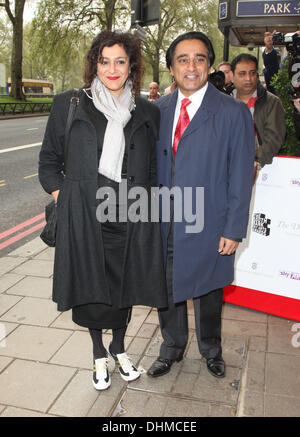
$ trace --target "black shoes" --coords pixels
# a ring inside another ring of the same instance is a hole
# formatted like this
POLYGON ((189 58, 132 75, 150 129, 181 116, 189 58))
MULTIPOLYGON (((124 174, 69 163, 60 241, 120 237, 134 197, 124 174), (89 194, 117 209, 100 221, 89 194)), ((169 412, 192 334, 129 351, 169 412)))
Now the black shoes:
POLYGON ((147 372, 147 375, 153 377, 158 377, 167 374, 170 370, 174 361, 179 362, 182 360, 182 356, 176 359, 167 359, 160 357, 157 358, 147 372))
MULTIPOLYGON (((163 376, 169 372, 174 362, 176 361, 178 362, 182 360, 182 356, 176 359, 167 359, 160 357, 157 358, 147 372, 147 376, 156 377, 163 376)), ((208 371, 216 378, 221 378, 225 377, 225 363, 222 357, 218 357, 214 358, 206 359, 207 367, 208 371)))
POLYGON ((223 378, 225 375, 225 363, 222 357, 216 357, 218 358, 213 358, 207 359, 207 368, 210 373, 215 377, 219 378, 223 378))

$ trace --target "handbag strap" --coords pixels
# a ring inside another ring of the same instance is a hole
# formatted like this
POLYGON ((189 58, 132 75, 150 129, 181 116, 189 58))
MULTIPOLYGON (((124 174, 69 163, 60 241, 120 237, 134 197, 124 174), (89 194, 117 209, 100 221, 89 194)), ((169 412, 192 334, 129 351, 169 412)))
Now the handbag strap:
POLYGON ((66 169, 69 141, 69 137, 71 125, 76 111, 76 107, 78 106, 80 100, 79 99, 79 89, 75 88, 73 90, 72 98, 71 96, 68 114, 65 131, 65 135, 64 166, 66 171, 66 169))

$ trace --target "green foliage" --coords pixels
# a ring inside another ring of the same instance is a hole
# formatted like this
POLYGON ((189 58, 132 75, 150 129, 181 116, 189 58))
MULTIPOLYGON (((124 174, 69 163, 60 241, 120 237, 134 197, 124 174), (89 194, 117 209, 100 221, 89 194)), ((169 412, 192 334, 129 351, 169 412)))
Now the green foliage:
MULTIPOLYGON (((53 99, 52 97, 27 97, 26 100, 26 102, 35 103, 51 103, 53 99)), ((17 99, 10 96, 0 96, 0 103, 19 103, 21 102, 17 99)))
POLYGON ((293 115, 294 111, 294 107, 290 97, 288 93, 288 87, 291 86, 291 80, 288 73, 288 59, 284 64, 283 69, 279 70, 278 74, 273 77, 271 83, 276 91, 276 95, 280 98, 284 108, 286 116, 286 127, 287 131, 286 136, 286 140, 283 146, 279 152, 279 154, 283 155, 292 156, 298 156, 299 142, 295 132, 293 115))

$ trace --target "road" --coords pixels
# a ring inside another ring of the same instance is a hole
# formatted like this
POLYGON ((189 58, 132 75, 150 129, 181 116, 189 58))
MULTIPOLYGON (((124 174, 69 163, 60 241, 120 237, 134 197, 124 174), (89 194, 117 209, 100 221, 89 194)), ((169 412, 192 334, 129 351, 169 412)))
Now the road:
POLYGON ((30 233, 18 241, 8 245, 8 242, 15 240, 11 239, 25 230, 29 233, 29 227, 35 225, 27 223, 27 221, 43 213, 45 204, 50 200, 50 196, 44 192, 38 181, 38 157, 48 117, 42 116, 40 117, 30 117, 6 120, 0 120, 0 256, 2 256, 33 238, 41 232, 30 233), (18 232, 12 233, 12 228, 26 221, 26 224, 18 232), (24 149, 23 146, 29 146, 24 149))

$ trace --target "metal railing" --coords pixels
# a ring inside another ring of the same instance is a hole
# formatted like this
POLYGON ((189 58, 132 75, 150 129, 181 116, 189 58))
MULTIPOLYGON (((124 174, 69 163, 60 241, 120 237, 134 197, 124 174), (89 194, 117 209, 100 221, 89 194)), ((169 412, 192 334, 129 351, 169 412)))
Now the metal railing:
POLYGON ((9 114, 18 115, 18 114, 49 113, 51 109, 52 102, 42 102, 38 103, 28 102, 18 102, 16 103, 10 102, 2 103, 0 103, 0 115, 5 115, 9 114))

